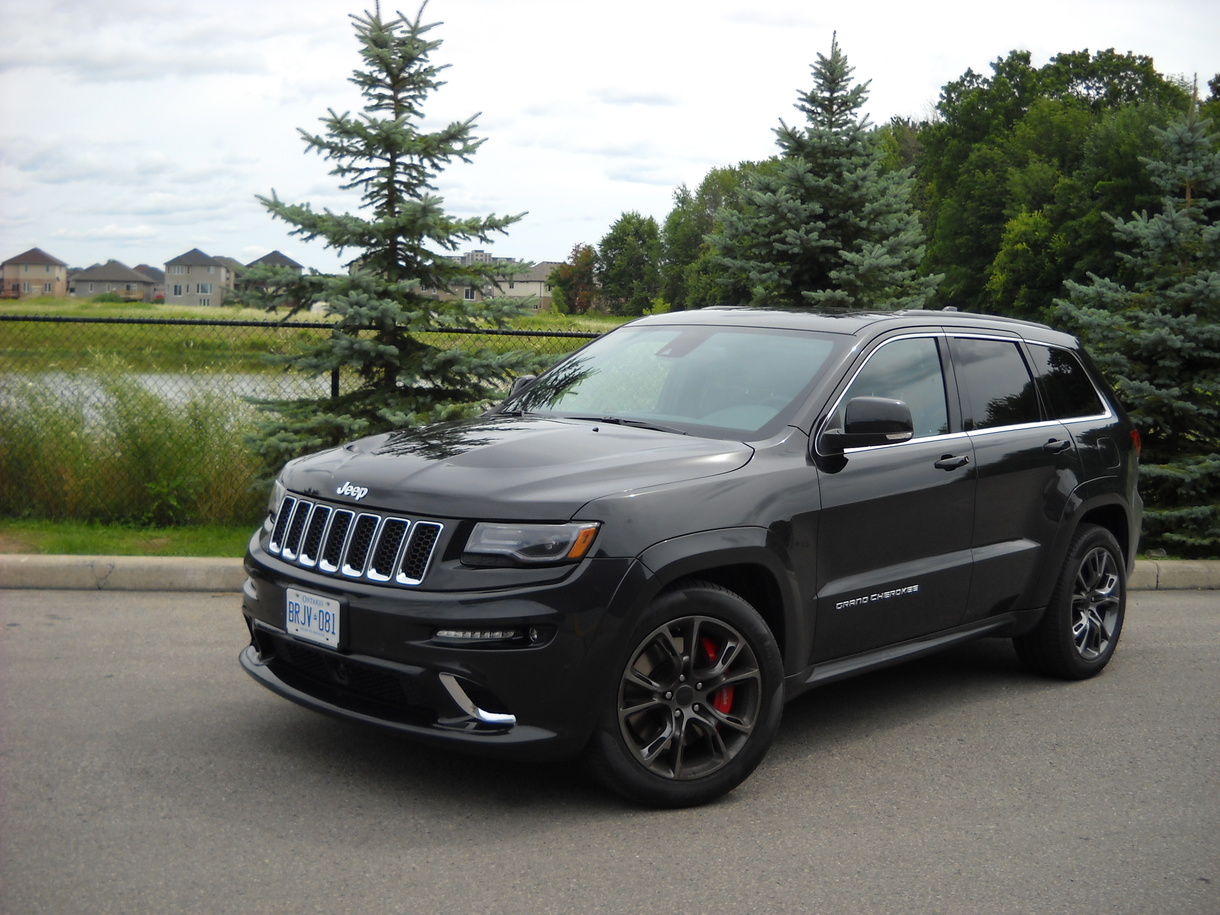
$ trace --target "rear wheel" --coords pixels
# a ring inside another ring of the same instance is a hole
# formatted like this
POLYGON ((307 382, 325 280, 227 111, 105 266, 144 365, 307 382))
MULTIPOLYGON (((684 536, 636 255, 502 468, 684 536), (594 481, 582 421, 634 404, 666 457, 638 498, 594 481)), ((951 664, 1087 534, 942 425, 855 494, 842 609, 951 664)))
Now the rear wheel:
POLYGON ((605 706, 589 749, 589 762, 594 775, 608 787, 633 800, 654 806, 679 807, 704 803, 731 791, 752 772, 766 753, 777 730, 782 710, 783 675, 779 652, 772 633, 754 608, 734 593, 705 582, 687 582, 659 596, 636 629, 604 701, 605 706))
POLYGON ((1038 626, 1028 634, 1013 640, 1022 663, 1034 671, 1067 679, 1084 679, 1099 673, 1109 661, 1117 645, 1125 615, 1126 593, 1125 561, 1118 543, 1109 531, 1093 525, 1083 525, 1075 536, 1049 604, 1038 626))

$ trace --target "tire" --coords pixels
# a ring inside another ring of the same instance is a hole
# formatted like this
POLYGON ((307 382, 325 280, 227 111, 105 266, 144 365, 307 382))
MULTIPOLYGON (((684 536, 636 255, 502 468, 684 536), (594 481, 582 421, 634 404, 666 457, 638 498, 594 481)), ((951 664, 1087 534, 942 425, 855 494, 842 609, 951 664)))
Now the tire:
POLYGON ((717 585, 688 580, 659 595, 637 625, 602 697, 603 709, 586 755, 593 777, 625 797, 644 805, 673 808, 704 804, 727 793, 743 782, 763 759, 778 729, 783 703, 783 670, 776 639, 759 614, 741 597, 717 585))
POLYGON ((1027 634, 1014 639, 1015 648, 1022 663, 1035 672, 1066 679, 1084 679, 1097 675, 1106 666, 1115 651, 1124 621, 1126 604, 1126 574, 1123 554, 1114 536, 1106 529, 1092 525, 1082 525, 1073 539, 1048 606, 1038 625, 1027 634))

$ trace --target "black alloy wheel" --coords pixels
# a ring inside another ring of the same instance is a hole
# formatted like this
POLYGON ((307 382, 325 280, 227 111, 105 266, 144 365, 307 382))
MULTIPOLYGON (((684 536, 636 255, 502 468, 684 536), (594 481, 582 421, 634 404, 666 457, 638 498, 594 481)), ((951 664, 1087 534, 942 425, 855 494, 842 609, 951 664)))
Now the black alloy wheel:
POLYGON ((687 582, 659 597, 640 625, 617 676, 614 693, 590 748, 593 773, 605 784, 629 798, 654 806, 677 807, 703 803, 725 794, 743 781, 763 758, 777 730, 782 706, 782 668, 774 636, 754 608, 734 593, 706 582, 687 582))
POLYGON ((1126 596, 1125 560, 1118 543, 1109 531, 1093 525, 1082 525, 1073 540, 1058 581, 1042 620, 1034 630, 1013 640, 1019 657, 1031 670, 1067 679, 1084 679, 1100 673, 1115 652, 1125 616, 1126 596))

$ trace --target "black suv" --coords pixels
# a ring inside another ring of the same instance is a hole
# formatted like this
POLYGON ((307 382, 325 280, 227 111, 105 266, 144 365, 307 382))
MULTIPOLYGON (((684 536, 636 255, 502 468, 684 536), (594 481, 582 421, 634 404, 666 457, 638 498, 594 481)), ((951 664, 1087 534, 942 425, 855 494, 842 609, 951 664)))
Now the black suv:
POLYGON ((951 311, 823 314, 747 309, 709 309, 640 319, 604 335, 534 379, 521 379, 505 403, 475 420, 379 435, 288 463, 277 483, 266 522, 250 543, 243 606, 251 637, 240 663, 259 683, 302 705, 451 746, 532 758, 584 754, 598 779, 636 801, 668 807, 702 803, 733 789, 760 763, 777 730, 783 703, 814 686, 979 637, 1011 636, 1022 660, 1035 671, 1066 678, 1089 678, 1107 665, 1119 638, 1143 506, 1136 490, 1139 436, 1074 339, 1039 325, 951 311))

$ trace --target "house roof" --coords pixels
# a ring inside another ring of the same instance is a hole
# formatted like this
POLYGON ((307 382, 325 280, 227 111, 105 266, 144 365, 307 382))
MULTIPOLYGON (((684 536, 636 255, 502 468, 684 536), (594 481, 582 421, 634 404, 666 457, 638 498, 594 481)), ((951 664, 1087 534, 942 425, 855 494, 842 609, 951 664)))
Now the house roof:
POLYGON ((547 279, 555 268, 559 266, 559 262, 542 261, 534 264, 526 274, 514 277, 515 280, 525 282, 540 282, 545 283, 547 279))
POLYGON ((224 266, 224 264, 216 259, 196 248, 174 258, 166 262, 166 266, 224 266))
POLYGON ((74 274, 73 278, 74 282, 112 282, 150 284, 156 283, 151 278, 128 267, 124 264, 115 260, 111 260, 104 264, 91 266, 74 274))
POLYGON ((143 274, 158 284, 164 283, 165 274, 162 269, 146 264, 140 264, 133 268, 136 272, 143 274))
POLYGON ((304 269, 302 265, 277 250, 275 250, 248 264, 247 266, 252 267, 259 265, 264 265, 280 267, 288 267, 296 269, 304 269))
POLYGON ((4 261, 0 266, 17 265, 46 265, 67 267, 68 265, 43 251, 39 248, 35 247, 21 254, 4 261))

